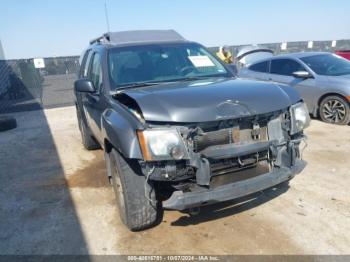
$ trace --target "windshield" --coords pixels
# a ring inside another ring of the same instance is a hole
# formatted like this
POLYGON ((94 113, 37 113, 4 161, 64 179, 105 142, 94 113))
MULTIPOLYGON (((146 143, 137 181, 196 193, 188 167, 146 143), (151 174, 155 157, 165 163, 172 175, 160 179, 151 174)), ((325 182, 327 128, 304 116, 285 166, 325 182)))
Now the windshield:
POLYGON ((174 44, 148 45, 125 47, 115 48, 110 50, 108 59, 109 67, 109 72, 112 83, 114 87, 121 87, 139 83, 149 83, 173 81, 190 78, 196 78, 222 76, 228 76, 228 72, 220 62, 211 54, 205 49, 199 45, 194 43, 174 44))
POLYGON ((318 55, 301 58, 301 60, 311 68, 316 74, 328 76, 337 76, 350 74, 350 61, 333 54, 321 54, 323 55, 318 55))

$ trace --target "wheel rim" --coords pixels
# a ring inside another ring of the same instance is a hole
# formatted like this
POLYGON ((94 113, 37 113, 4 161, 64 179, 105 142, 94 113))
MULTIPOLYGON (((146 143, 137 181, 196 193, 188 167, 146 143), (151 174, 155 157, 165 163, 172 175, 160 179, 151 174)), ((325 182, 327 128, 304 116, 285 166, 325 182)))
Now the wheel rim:
POLYGON ((113 186, 116 192, 116 194, 117 200, 121 208, 124 209, 125 206, 124 201, 124 197, 122 185, 118 171, 116 165, 117 164, 115 159, 113 159, 113 165, 111 166, 113 174, 112 173, 113 184, 114 182, 113 186))
POLYGON ((344 104, 340 101, 335 99, 331 99, 325 103, 322 110, 324 118, 329 122, 336 123, 344 122, 343 121, 346 116, 346 108, 344 104))
POLYGON ((84 143, 85 132, 85 128, 83 123, 81 119, 79 122, 81 134, 82 140, 84 143))

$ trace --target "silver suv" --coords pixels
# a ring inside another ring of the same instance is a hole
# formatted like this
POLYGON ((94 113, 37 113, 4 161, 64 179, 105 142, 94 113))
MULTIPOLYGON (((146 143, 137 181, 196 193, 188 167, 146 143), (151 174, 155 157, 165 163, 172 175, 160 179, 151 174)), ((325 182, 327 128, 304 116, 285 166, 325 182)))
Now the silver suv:
POLYGON ((350 61, 334 54, 322 52, 306 52, 302 53, 296 53, 276 56, 265 58, 249 64, 238 73, 240 77, 276 82, 290 85, 296 88, 306 103, 309 111, 315 117, 320 116, 324 122, 345 125, 350 124, 350 61))

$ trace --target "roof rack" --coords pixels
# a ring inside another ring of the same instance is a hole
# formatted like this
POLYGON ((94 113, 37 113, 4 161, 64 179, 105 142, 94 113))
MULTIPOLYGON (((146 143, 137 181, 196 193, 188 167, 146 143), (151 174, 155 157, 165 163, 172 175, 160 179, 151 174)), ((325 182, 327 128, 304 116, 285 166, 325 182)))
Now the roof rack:
POLYGON ((90 43, 91 44, 105 42, 109 42, 110 40, 110 38, 109 33, 106 33, 101 36, 91 40, 90 43))
POLYGON ((106 33, 101 36, 90 41, 90 44, 106 42, 110 43, 114 45, 120 45, 134 43, 158 42, 182 41, 188 41, 174 30, 136 30, 134 31, 110 32, 106 33))

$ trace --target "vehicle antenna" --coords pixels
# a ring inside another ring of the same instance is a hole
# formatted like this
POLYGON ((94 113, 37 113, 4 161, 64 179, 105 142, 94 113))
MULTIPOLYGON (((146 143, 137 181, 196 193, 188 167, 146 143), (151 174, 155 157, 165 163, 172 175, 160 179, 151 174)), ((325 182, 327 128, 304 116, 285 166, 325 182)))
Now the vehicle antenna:
POLYGON ((107 28, 107 32, 110 32, 110 27, 108 14, 107 5, 107 0, 105 0, 104 6, 105 8, 105 16, 107 28))

